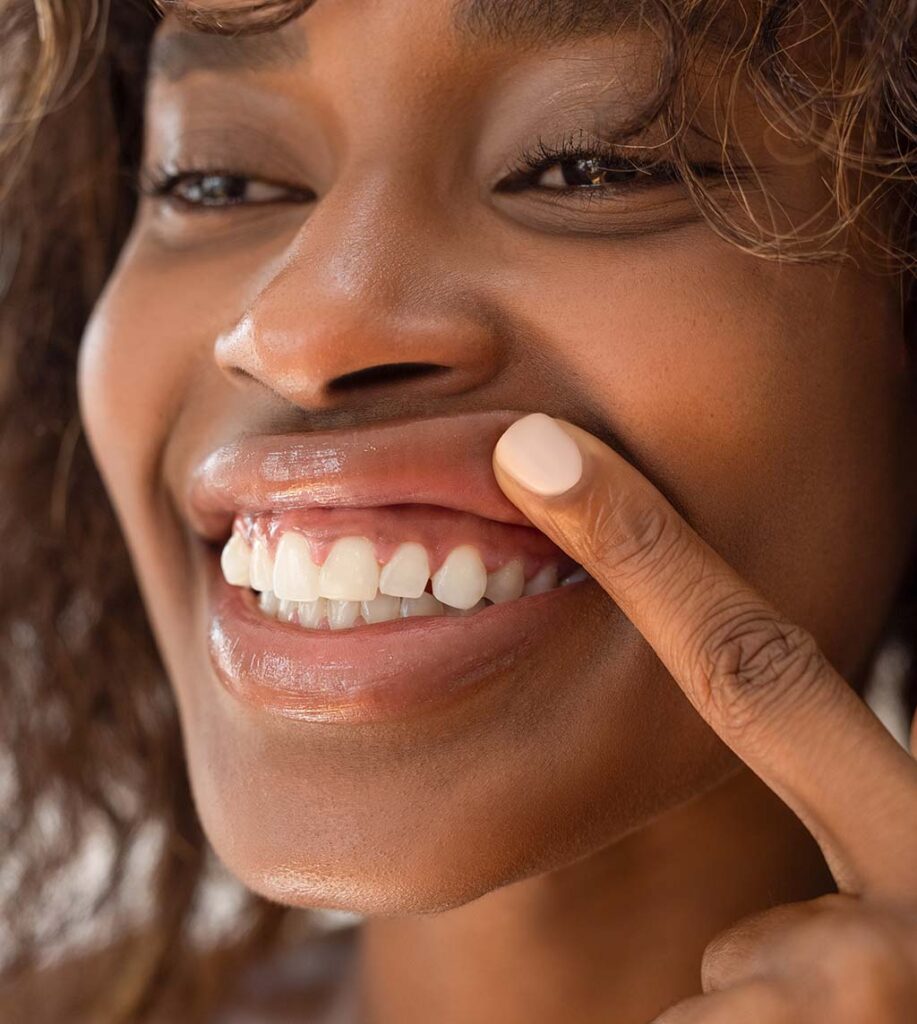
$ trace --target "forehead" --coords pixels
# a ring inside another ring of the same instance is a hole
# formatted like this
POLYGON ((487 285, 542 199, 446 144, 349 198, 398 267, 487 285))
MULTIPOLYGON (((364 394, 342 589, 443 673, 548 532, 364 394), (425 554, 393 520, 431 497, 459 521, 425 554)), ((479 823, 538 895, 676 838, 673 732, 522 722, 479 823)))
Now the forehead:
MULTIPOLYGON (((612 33, 645 10, 645 0, 448 0, 440 5, 443 19, 458 43, 505 46, 548 46, 612 33)), ((279 69, 297 64, 307 56, 308 36, 305 24, 297 19, 268 31, 249 34, 243 30, 227 33, 183 26, 180 18, 167 19, 157 33, 151 55, 151 74, 175 80, 194 69, 235 71, 279 69)), ((360 0, 311 0, 296 7, 302 13, 321 5, 334 3, 339 10, 352 6, 355 19, 363 13, 360 0)), ((410 13, 410 5, 422 3, 427 17, 437 5, 430 0, 387 0, 410 13)), ((212 25, 220 25, 216 16, 212 25)), ((234 24, 240 21, 236 12, 234 24)))

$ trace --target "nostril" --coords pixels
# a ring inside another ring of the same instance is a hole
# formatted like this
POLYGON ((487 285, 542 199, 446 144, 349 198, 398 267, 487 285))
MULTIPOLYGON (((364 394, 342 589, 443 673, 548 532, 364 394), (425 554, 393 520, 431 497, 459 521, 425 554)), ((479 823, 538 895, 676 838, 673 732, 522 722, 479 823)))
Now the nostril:
POLYGON ((338 393, 387 384, 396 384, 427 377, 437 376, 449 372, 450 368, 439 364, 416 362, 402 362, 375 365, 341 375, 330 381, 327 386, 327 392, 338 393))

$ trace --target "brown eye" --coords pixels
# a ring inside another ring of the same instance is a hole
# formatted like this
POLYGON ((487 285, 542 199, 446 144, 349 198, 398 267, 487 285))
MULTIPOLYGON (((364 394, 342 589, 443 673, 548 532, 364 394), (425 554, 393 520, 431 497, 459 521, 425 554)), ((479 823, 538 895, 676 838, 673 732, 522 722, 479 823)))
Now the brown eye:
POLYGON ((252 206, 273 203, 293 203, 304 202, 309 198, 302 190, 242 174, 225 173, 221 171, 184 171, 171 174, 156 182, 149 190, 150 195, 164 198, 191 207, 217 209, 234 206, 252 206))
POLYGON ((559 161, 543 170, 535 182, 537 187, 552 190, 601 188, 621 184, 627 184, 642 176, 647 175, 651 172, 633 165, 609 166, 599 157, 586 157, 581 159, 559 161))

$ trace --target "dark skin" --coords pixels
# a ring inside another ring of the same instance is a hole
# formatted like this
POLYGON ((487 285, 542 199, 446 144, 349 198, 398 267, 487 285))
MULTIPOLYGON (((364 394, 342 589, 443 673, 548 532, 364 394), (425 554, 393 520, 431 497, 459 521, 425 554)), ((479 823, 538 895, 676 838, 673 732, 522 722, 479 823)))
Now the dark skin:
MULTIPOLYGON (((168 17, 159 30, 160 57, 150 85, 145 163, 236 173, 255 185, 245 204, 202 209, 145 195, 132 234, 84 337, 79 388, 89 436, 126 534, 179 705, 195 801, 210 842, 231 870, 250 888, 291 907, 331 906, 367 913, 347 992, 360 994, 349 1016, 384 1024, 418 1021, 643 1022, 700 990, 702 951, 718 933, 757 910, 817 896, 833 886, 824 857, 785 791, 776 795, 720 722, 699 714, 692 686, 675 671, 663 625, 675 615, 664 594, 626 594, 589 538, 609 517, 594 500, 578 506, 580 529, 558 530, 511 484, 507 495, 595 577, 543 635, 466 699, 427 717, 349 730, 258 715, 215 684, 207 650, 202 554, 182 505, 191 471, 211 449, 243 435, 328 430, 404 418, 535 408, 578 424, 624 453, 741 578, 814 637, 838 673, 859 687, 909 557, 917 506, 914 377, 894 282, 853 263, 834 267, 763 262, 715 236, 678 182, 622 183, 608 202, 548 193, 555 174, 512 191, 500 187, 520 149, 594 129, 596 114, 617 119, 637 102, 655 53, 649 32, 546 42, 470 39, 454 26, 451 2, 392 0, 371 4, 321 2, 281 32, 285 57, 226 41, 177 43, 182 29, 168 17), (447 367, 434 377, 395 372, 382 382, 335 388, 345 373, 409 360, 447 367)), ((812 216, 825 200, 818 157, 770 132, 747 104, 743 139, 770 191, 751 195, 759 216, 776 203, 790 219, 812 216)), ((699 118, 711 117, 722 83, 696 82, 699 118)), ((696 142, 696 161, 713 161, 717 147, 696 142)))

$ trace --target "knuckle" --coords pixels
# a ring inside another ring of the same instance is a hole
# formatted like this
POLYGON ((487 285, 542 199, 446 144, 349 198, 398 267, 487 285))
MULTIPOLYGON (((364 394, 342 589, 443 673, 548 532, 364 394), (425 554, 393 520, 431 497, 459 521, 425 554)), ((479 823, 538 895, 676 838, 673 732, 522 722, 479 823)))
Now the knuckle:
POLYGON ((782 619, 756 601, 739 599, 709 613, 693 644, 694 675, 698 682, 697 695, 705 710, 736 733, 744 733, 791 701, 797 706, 811 697, 825 679, 828 663, 814 639, 806 630, 782 619))
POLYGON ((730 929, 711 940, 704 950, 701 963, 701 978, 704 991, 719 990, 727 985, 741 966, 742 957, 741 950, 742 946, 737 929, 730 929))
POLYGON ((838 1007, 838 1020, 887 1022, 893 1024, 905 1019, 900 1013, 907 1008, 913 1009, 915 996, 914 965, 895 930, 886 926, 880 917, 859 911, 834 915, 816 929, 811 929, 808 937, 810 977, 814 983, 814 999, 838 1007))

